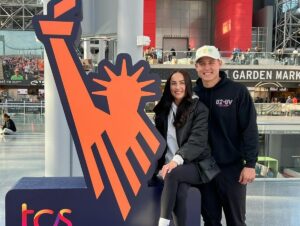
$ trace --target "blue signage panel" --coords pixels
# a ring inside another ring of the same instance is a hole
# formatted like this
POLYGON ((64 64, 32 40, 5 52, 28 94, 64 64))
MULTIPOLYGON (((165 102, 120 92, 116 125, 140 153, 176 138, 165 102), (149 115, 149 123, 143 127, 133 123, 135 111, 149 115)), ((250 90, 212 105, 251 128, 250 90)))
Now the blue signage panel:
MULTIPOLYGON (((136 226, 152 226, 157 225, 159 217, 160 205, 160 197, 163 186, 143 187, 136 198, 133 207, 125 221, 118 210, 118 205, 114 198, 112 190, 106 189, 99 199, 95 199, 94 195, 86 186, 83 178, 23 178, 17 184, 6 196, 6 226, 61 226, 65 225, 70 226, 109 226, 113 225, 136 226)), ((200 192, 195 188, 191 188, 188 193, 187 206, 188 216, 187 225, 196 225, 200 226, 200 192)))

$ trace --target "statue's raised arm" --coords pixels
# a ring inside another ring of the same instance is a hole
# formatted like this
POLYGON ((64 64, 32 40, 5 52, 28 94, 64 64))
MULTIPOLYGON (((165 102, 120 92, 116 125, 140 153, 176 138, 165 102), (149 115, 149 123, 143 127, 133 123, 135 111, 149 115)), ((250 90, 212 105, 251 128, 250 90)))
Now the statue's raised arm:
POLYGON ((144 111, 146 102, 158 100, 160 93, 160 80, 158 76, 150 73, 149 63, 141 61, 132 66, 131 57, 127 54, 118 55, 115 66, 106 60, 99 62, 98 73, 85 73, 75 50, 74 45, 81 19, 77 15, 81 13, 81 0, 49 1, 48 14, 44 16, 36 16, 33 21, 36 30, 37 36, 44 44, 71 133, 75 143, 82 168, 89 188, 93 189, 97 199, 105 189, 110 189, 115 198, 123 218, 125 220, 140 189, 154 172, 155 166, 154 162, 159 158, 163 151, 163 141, 144 111))

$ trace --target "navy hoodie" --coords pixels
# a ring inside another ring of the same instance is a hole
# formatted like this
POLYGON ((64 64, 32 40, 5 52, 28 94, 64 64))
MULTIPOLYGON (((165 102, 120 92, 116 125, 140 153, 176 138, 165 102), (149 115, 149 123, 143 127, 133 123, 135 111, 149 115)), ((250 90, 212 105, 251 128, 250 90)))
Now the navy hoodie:
POLYGON ((245 164, 246 167, 254 168, 257 160, 258 152, 258 132, 256 118, 256 111, 251 97, 247 88, 243 85, 230 80, 226 76, 225 72, 220 71, 221 80, 212 88, 204 88, 201 78, 197 80, 194 90, 199 97, 199 98, 209 109, 210 114, 209 119, 209 141, 212 148, 212 153, 220 167, 225 167, 234 164, 245 164))

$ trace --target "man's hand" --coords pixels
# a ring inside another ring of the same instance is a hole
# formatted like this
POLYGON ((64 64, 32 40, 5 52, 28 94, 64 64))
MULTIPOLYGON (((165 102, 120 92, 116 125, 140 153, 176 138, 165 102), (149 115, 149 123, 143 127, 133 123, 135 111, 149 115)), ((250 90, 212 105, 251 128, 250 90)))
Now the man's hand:
POLYGON ((177 167, 177 163, 174 161, 173 161, 169 162, 170 163, 164 165, 160 171, 160 175, 162 176, 163 180, 168 172, 169 174, 173 169, 177 167))
POLYGON ((256 169, 252 168, 244 167, 242 171, 241 172, 239 180, 240 183, 245 185, 249 183, 252 183, 254 180, 256 175, 255 170, 256 169))

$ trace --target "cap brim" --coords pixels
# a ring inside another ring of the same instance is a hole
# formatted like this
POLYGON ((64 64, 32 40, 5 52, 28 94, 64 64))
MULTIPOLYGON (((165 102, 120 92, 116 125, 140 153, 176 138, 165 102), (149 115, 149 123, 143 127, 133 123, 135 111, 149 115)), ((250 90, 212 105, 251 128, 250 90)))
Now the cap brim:
POLYGON ((216 58, 212 56, 208 55, 201 55, 203 56, 199 56, 195 61, 196 62, 202 58, 204 57, 208 57, 216 60, 221 60, 221 58, 216 58))

